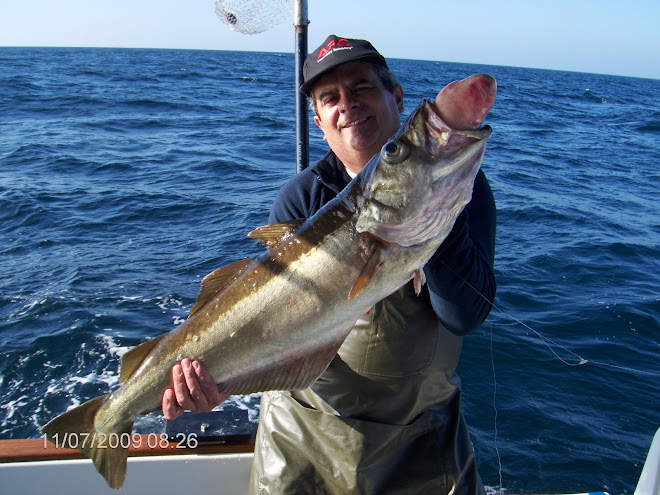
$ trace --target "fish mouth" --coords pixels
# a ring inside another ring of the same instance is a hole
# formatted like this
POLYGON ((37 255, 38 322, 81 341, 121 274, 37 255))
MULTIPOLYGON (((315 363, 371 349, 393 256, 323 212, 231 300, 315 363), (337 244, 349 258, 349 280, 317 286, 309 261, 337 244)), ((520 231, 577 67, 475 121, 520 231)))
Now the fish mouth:
POLYGON ((435 110, 433 104, 427 101, 423 108, 424 126, 424 146, 433 163, 434 161, 437 165, 433 167, 432 176, 434 183, 453 175, 472 175, 476 174, 475 168, 480 166, 487 141, 492 132, 491 126, 483 125, 475 129, 452 129, 435 110))
POLYGON ((440 157, 447 156, 458 150, 468 151, 473 148, 472 143, 478 147, 480 142, 484 146, 486 141, 493 131, 490 125, 483 125, 475 129, 455 129, 448 125, 436 111, 433 103, 427 100, 423 108, 423 116, 426 134, 425 139, 425 145, 427 153, 434 157, 440 157))

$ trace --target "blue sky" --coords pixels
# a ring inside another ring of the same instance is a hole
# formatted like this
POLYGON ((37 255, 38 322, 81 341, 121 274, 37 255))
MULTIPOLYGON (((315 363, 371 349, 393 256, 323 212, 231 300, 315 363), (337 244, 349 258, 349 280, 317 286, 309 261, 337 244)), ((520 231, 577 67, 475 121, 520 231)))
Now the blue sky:
MULTIPOLYGON (((418 0, 362 0, 326 2, 318 0, 309 0, 309 46, 311 51, 331 33, 368 39, 387 57, 517 66, 645 77, 660 79, 660 0, 630 0, 626 2, 606 0, 555 0, 551 2, 535 0, 468 1, 418 0)), ((32 0, 28 1, 0 0, 0 46, 77 46, 187 48, 292 52, 294 48, 292 17, 267 32, 254 35, 245 35, 231 31, 214 15, 214 0, 32 0)))

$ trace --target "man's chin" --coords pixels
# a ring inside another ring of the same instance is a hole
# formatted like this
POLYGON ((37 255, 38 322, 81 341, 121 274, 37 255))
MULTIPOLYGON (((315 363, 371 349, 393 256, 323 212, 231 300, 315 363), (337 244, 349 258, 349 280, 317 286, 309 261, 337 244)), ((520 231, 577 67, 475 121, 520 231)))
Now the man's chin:
POLYGON ((346 143, 349 148, 357 152, 369 152, 373 151, 370 156, 380 151, 382 145, 386 142, 377 136, 370 133, 355 133, 355 135, 350 136, 346 143))

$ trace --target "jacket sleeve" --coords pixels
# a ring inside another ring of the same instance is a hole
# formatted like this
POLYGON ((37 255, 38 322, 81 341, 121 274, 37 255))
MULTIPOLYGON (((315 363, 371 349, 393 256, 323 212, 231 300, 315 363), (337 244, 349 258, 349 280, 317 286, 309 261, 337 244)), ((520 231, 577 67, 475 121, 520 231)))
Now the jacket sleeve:
POLYGON ((302 172, 290 178, 282 187, 278 193, 271 208, 269 219, 270 224, 283 222, 293 220, 306 219, 313 215, 318 208, 317 190, 318 186, 316 177, 309 168, 302 172))
POLYGON ((443 325, 450 331, 458 335, 464 335, 477 329, 487 317, 491 309, 496 290, 496 285, 493 267, 494 259, 496 224, 496 210, 493 194, 487 179, 483 172, 479 171, 475 181, 472 199, 458 218, 450 234, 424 268, 432 305, 443 325))

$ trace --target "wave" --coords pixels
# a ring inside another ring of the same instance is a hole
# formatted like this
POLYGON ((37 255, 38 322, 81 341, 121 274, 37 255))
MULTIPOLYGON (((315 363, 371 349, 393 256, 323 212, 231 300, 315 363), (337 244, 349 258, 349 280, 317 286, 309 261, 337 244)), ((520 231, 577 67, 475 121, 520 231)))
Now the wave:
POLYGON ((636 126, 635 129, 636 131, 641 132, 646 132, 655 134, 660 133, 660 121, 651 121, 653 122, 649 122, 636 126))

